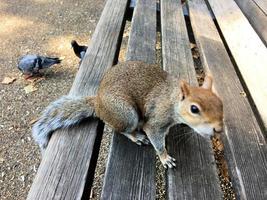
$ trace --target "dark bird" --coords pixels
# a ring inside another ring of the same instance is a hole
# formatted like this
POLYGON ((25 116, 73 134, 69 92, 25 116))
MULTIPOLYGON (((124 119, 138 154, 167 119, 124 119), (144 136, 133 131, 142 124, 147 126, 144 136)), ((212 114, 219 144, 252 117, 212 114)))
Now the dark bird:
POLYGON ((52 65, 60 63, 61 61, 59 58, 47 57, 36 55, 25 55, 19 59, 18 68, 24 74, 30 76, 32 76, 39 73, 39 70, 51 67, 52 65))
POLYGON ((71 45, 74 51, 75 55, 81 59, 82 60, 85 55, 86 51, 88 47, 86 46, 79 45, 75 40, 72 40, 71 43, 71 45))

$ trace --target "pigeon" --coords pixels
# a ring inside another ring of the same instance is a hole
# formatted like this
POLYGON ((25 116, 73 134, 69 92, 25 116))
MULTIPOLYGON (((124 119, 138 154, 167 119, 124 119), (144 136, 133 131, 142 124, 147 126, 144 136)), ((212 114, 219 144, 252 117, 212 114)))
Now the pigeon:
POLYGON ((84 58, 86 51, 88 47, 86 46, 79 45, 75 40, 72 40, 71 43, 71 45, 73 49, 76 56, 78 57, 82 60, 84 58))
POLYGON ((48 57, 36 55, 25 55, 19 59, 18 68, 24 74, 30 76, 32 76, 36 74, 39 74, 39 70, 46 68, 48 68, 55 64, 58 64, 62 61, 58 58, 48 57))

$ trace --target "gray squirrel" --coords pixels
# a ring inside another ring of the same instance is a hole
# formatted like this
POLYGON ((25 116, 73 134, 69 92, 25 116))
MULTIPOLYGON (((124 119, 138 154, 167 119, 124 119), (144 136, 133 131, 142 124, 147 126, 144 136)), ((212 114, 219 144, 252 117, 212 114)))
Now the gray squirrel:
POLYGON ((128 61, 118 64, 107 71, 100 83, 96 96, 84 96, 78 97, 68 96, 64 96, 49 105, 44 111, 42 115, 33 127, 33 137, 40 147, 42 152, 44 152, 51 136, 54 131, 60 128, 67 128, 76 124, 85 118, 96 117, 102 120, 117 132, 122 134, 139 145, 151 143, 165 168, 171 168, 175 167, 175 159, 168 155, 165 145, 165 138, 170 127, 179 123, 183 123, 194 129, 197 133, 206 138, 210 138, 216 132, 221 132, 223 125, 223 105, 221 100, 212 90, 212 78, 209 74, 206 76, 202 87, 192 87, 186 81, 181 81, 164 71, 160 66, 153 64, 148 64, 138 61, 128 61))

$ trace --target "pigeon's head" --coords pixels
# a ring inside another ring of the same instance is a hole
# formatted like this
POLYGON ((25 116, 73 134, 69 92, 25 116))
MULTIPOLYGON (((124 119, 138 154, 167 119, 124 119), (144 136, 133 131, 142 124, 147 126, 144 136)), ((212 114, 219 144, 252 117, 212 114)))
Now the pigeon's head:
POLYGON ((20 57, 18 61, 18 65, 17 66, 19 70, 23 73, 24 73, 23 64, 22 63, 23 57, 20 57))
POLYGON ((35 64, 36 64, 38 56, 36 55, 27 55, 20 57, 18 63, 17 68, 18 66, 18 68, 22 73, 26 75, 30 75, 34 73, 35 64))
POLYGON ((71 43, 71 47, 73 48, 78 45, 76 41, 74 40, 72 40, 71 43))
POLYGON ((32 70, 31 69, 25 68, 23 68, 18 65, 18 69, 20 70, 22 74, 27 75, 31 75, 34 73, 30 71, 32 70))
POLYGON ((23 72, 23 70, 19 65, 17 66, 20 71, 23 72))
POLYGON ((22 74, 31 76, 32 74, 33 76, 33 72, 32 72, 27 69, 21 68, 19 65, 18 68, 21 72, 22 74))

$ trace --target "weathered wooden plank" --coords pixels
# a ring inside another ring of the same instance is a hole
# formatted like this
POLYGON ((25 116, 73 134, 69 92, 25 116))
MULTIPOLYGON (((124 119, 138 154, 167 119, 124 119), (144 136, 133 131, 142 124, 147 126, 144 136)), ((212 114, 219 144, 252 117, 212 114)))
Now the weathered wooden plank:
MULTIPOLYGON (((90 190, 95 166, 95 157, 94 152, 97 151, 97 133, 103 132, 103 124, 95 120, 94 120, 68 130, 59 130, 53 135, 40 165, 27 199, 31 200, 44 199, 80 199, 86 195, 85 188, 86 187, 87 194, 90 190)), ((116 51, 120 41, 119 37, 121 32, 125 12, 128 2, 127 0, 108 0, 105 7, 90 44, 87 52, 78 72, 69 95, 94 95, 98 86, 100 80, 105 70, 113 64, 116 55, 116 51)))
MULTIPOLYGON (((223 195, 220 188, 218 176, 214 159, 211 142, 200 137, 188 127, 182 126, 178 126, 171 129, 171 130, 167 140, 167 145, 170 155, 174 156, 177 161, 177 166, 175 170, 167 170, 167 190, 168 199, 178 200, 179 199, 221 199, 223 195)), ((198 85, 194 68, 191 50, 185 22, 183 14, 181 2, 174 0, 165 0, 161 2, 161 19, 162 41, 163 65, 164 69, 170 73, 179 75, 180 78, 188 81, 193 85, 198 85)))
POLYGON ((267 1, 265 0, 253 0, 258 6, 261 10, 262 9, 266 16, 267 14, 267 1))
POLYGON ((267 129, 267 108, 266 110, 267 102, 267 83, 266 79, 267 69, 267 49, 260 39, 243 14, 239 8, 233 0, 217 1, 219 0, 208 0, 211 7, 219 25, 223 35, 238 67, 245 81, 251 95, 254 101, 258 111, 267 129))
MULTIPOLYGON (((155 154, 154 149, 150 146, 139 146, 126 139, 125 136, 115 133, 113 136, 111 147, 109 154, 108 163, 105 175, 101 199, 142 199, 147 200, 149 199, 154 200, 156 195, 155 186, 155 154)), ((154 63, 155 61, 156 25, 156 0, 138 0, 133 15, 132 28, 130 34, 128 50, 127 51, 127 60, 133 60, 135 59, 147 62, 154 63)))
MULTIPOLYGON (((200 50, 202 62, 206 69, 211 71, 214 77, 215 83, 215 88, 223 100, 224 104, 225 131, 222 138, 224 143, 225 156, 228 162, 229 170, 238 199, 267 199, 267 194, 266 190, 267 186, 267 146, 262 132, 257 122, 252 110, 246 97, 242 95, 243 89, 241 84, 218 32, 210 15, 204 0, 189 1, 189 7, 191 22, 197 43, 200 50)), ((251 59, 248 57, 243 57, 244 60, 251 59)), ((226 15, 231 11, 223 13, 226 15)))
POLYGON ((162 50, 163 68, 167 71, 172 74, 176 74, 180 77, 190 82, 189 84, 198 85, 196 77, 196 73, 194 67, 191 50, 184 17, 181 4, 179 1, 171 0, 161 1, 161 21, 162 43, 162 50))
POLYGON ((104 180, 104 184, 101 196, 101 199, 114 199, 118 200, 131 199, 141 199, 145 200, 148 199, 154 200, 156 195, 155 188, 155 182, 154 178, 155 174, 155 156, 154 151, 151 146, 139 146, 130 141, 124 136, 118 133, 114 133, 111 144, 111 148, 110 151, 104 180))
MULTIPOLYGON (((253 0, 235 0, 238 5, 241 9, 246 17, 258 34, 266 46, 267 46, 267 25, 266 27, 267 21, 267 14, 257 5, 256 4, 253 0)), ((267 4, 267 1, 265 1, 266 2, 267 4)))
POLYGON ((132 26, 131 34, 131 38, 129 39, 128 46, 128 51, 126 56, 126 60, 136 60, 145 61, 148 63, 155 63, 156 59, 155 49, 156 33, 154 29, 154 25, 156 22, 156 18, 154 18, 155 15, 156 3, 152 0, 145 1, 141 0, 137 3, 134 13, 135 11, 135 16, 132 21, 133 25, 138 24, 137 26, 132 26))

